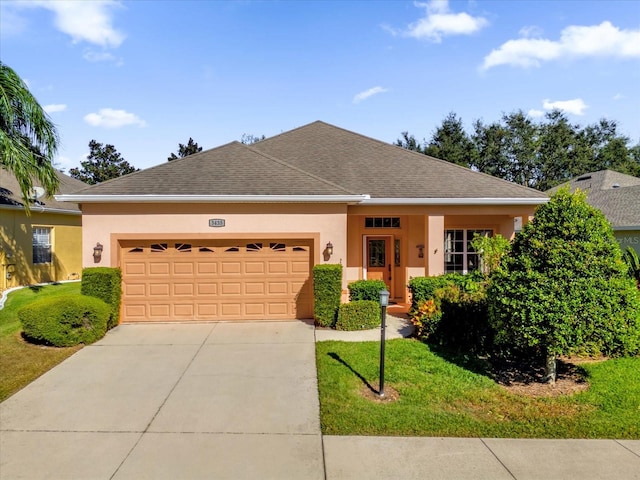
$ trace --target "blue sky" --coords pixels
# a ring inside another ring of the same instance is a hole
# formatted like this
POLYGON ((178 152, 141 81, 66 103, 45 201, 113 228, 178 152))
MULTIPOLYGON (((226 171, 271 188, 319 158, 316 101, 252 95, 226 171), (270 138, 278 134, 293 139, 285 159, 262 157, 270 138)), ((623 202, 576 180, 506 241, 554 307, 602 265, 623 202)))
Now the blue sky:
POLYGON ((111 144, 135 167, 145 168, 161 163, 191 137, 206 149, 240 139, 243 134, 271 136, 319 119, 390 143, 406 130, 420 139, 428 137, 450 111, 459 114, 470 132, 472 120, 498 121, 502 114, 521 109, 535 119, 554 107, 564 110, 573 124, 588 125, 604 117, 618 122, 622 133, 640 142, 640 1, 506 1, 265 1, 18 1, 1 0, 0 59, 19 73, 58 127, 62 142, 56 165, 65 169, 80 165, 91 139, 111 144))

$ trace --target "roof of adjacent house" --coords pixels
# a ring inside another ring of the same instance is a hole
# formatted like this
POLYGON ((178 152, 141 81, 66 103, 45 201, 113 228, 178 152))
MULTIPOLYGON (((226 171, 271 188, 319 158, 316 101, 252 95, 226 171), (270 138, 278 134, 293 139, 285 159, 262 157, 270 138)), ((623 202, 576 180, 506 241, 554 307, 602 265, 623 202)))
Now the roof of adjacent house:
POLYGON ((588 203, 602 211, 613 227, 636 227, 640 230, 640 178, 609 170, 601 171, 583 174, 549 191, 551 194, 563 187, 569 187, 572 192, 578 189, 586 192, 588 203))
MULTIPOLYGON (((0 207, 24 207, 24 203, 18 182, 14 175, 4 168, 0 167, 0 207)), ((54 198, 46 195, 31 201, 30 205, 31 211, 67 211, 80 212, 78 205, 73 203, 59 201, 54 198)), ((88 186, 85 183, 56 170, 56 174, 59 180, 59 185, 58 194, 71 194, 88 186)), ((34 187, 40 186, 37 181, 34 181, 34 187)))
POLYGON ((318 121, 249 145, 234 142, 89 187, 77 193, 86 200, 91 196, 148 196, 201 195, 271 196, 288 195, 313 196, 351 196, 370 199, 517 199, 540 203, 548 198, 544 193, 374 139, 323 122, 318 121))

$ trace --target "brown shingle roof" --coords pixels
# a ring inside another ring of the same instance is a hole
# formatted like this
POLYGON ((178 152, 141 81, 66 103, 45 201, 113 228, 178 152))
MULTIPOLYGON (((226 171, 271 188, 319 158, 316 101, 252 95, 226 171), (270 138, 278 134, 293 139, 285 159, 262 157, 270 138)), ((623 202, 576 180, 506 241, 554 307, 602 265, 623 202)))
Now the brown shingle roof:
POLYGON ((550 190, 549 193, 553 193, 560 188, 568 186, 572 192, 579 188, 587 193, 587 200, 589 204, 601 210, 613 227, 640 227, 640 178, 609 170, 601 171, 583 174, 561 185, 550 190))
POLYGON ((78 193, 84 195, 343 195, 369 195, 373 198, 506 198, 544 199, 548 197, 543 193, 440 160, 410 151, 318 121, 248 146, 235 142, 90 187, 78 193))
POLYGON ((252 146, 256 149, 262 151, 343 186, 354 193, 368 194, 375 198, 546 198, 546 194, 419 153, 417 153, 318 121, 313 123, 259 142, 252 146))
POLYGON ((238 142, 233 142, 222 146, 201 152, 92 186, 78 193, 96 195, 281 195, 343 195, 351 193, 343 188, 255 150, 238 142))
MULTIPOLYGON (((13 174, 1 167, 0 168, 0 205, 21 207, 24 206, 18 182, 13 174)), ((53 197, 43 196, 30 204, 32 209, 41 207, 46 210, 51 209, 56 209, 81 211, 76 203, 60 202, 53 197)), ((87 187, 85 183, 66 175, 61 172, 56 170, 60 184, 57 194, 71 194, 87 187)), ((39 186, 36 180, 33 186, 39 186)))

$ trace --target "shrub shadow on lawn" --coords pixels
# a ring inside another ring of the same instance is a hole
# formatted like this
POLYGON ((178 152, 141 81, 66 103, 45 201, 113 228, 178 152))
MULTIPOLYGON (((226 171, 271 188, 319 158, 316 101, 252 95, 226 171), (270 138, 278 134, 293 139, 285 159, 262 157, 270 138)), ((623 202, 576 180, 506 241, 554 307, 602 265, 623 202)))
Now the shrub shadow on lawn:
POLYGON ((344 360, 335 352, 328 352, 327 355, 338 362, 343 365, 347 368, 373 393, 378 394, 378 389, 371 385, 367 379, 344 360))
POLYGON ((485 376, 489 378, 493 378, 491 372, 491 365, 487 356, 482 356, 472 352, 467 353, 463 353, 459 351, 439 345, 430 343, 427 344, 431 352, 446 361, 473 373, 485 376))

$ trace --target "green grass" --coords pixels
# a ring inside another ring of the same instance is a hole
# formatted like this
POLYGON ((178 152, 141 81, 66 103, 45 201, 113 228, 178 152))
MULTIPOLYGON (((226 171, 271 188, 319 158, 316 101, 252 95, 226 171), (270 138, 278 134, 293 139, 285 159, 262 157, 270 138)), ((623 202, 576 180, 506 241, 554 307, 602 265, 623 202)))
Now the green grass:
POLYGON ((530 397, 511 393, 482 373, 485 368, 481 362, 470 361, 464 367, 450 362, 430 350, 429 346, 411 338, 386 341, 385 391, 390 386, 400 394, 395 402, 377 402, 362 394, 368 390, 367 383, 376 389, 379 373, 379 342, 320 342, 316 346, 322 433, 336 435, 443 436, 473 437, 570 438, 603 438, 640 439, 640 357, 624 358, 583 365, 589 384, 587 391, 568 396, 548 397, 530 397))
POLYGON ((80 349, 81 346, 62 348, 49 347, 31 344, 25 341, 21 335, 22 328, 17 315, 17 311, 34 300, 62 295, 75 294, 80 294, 80 282, 56 284, 39 287, 27 287, 10 293, 4 307, 0 312, 0 401, 4 400, 59 363, 80 349))

